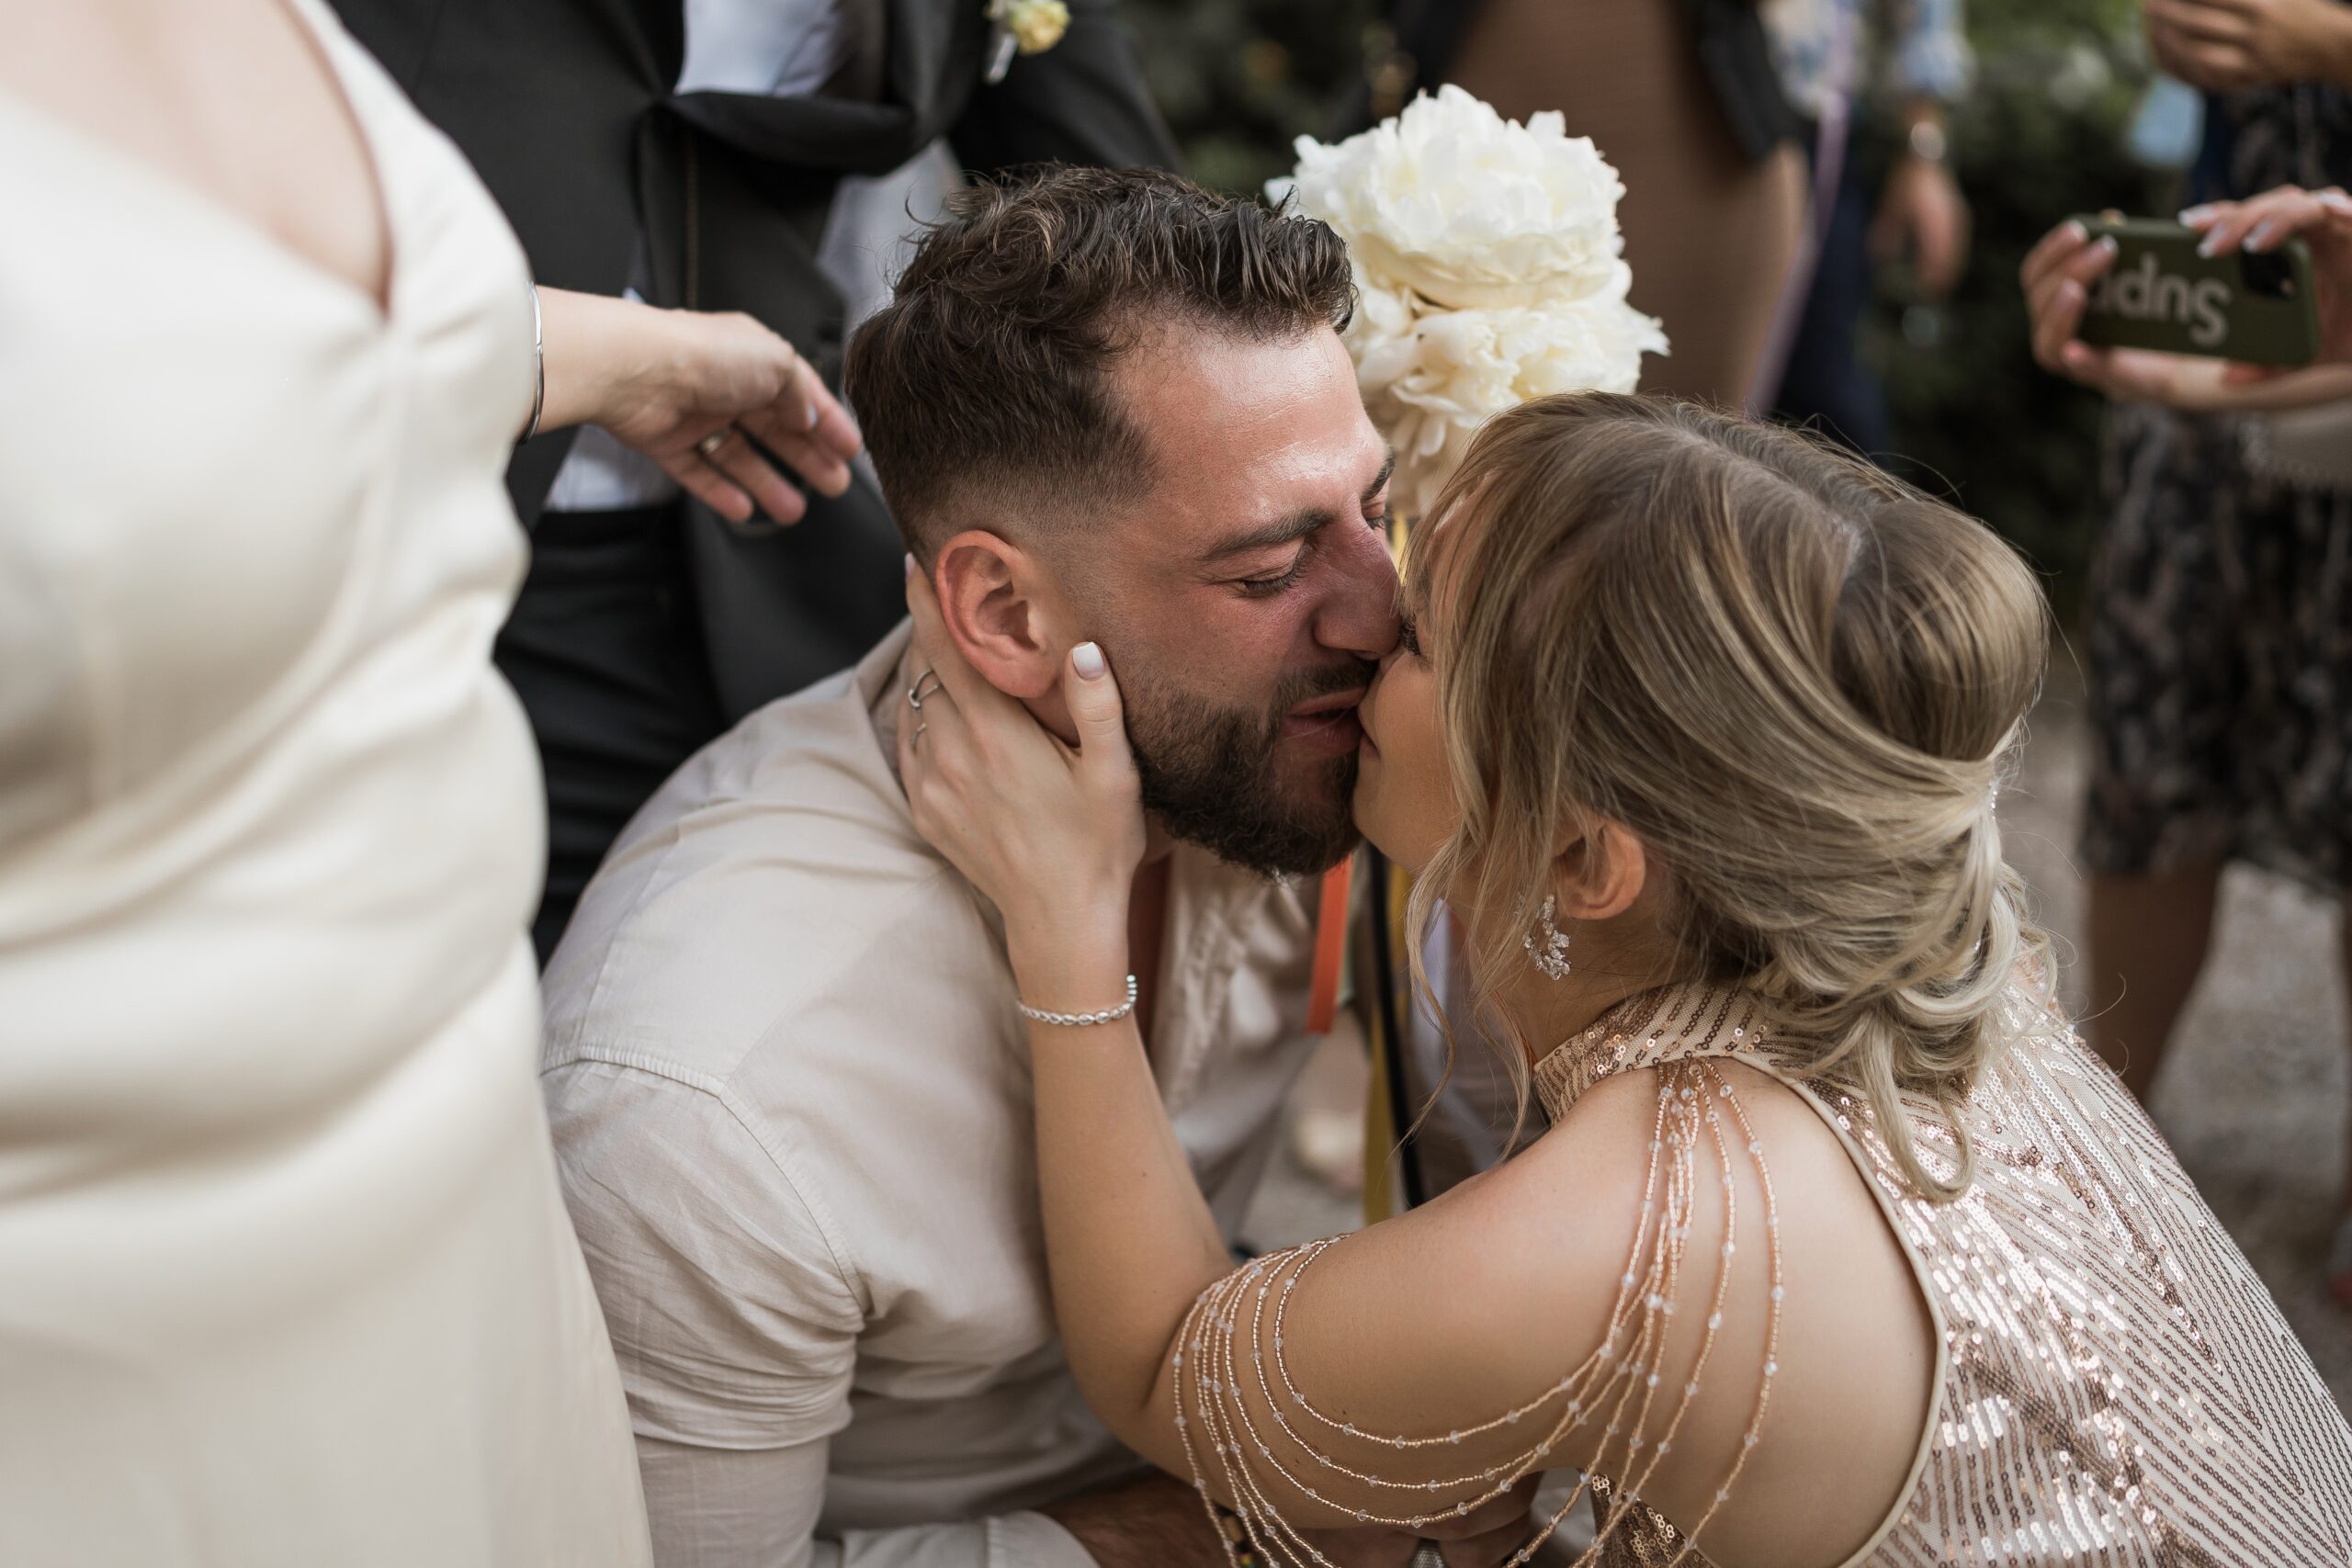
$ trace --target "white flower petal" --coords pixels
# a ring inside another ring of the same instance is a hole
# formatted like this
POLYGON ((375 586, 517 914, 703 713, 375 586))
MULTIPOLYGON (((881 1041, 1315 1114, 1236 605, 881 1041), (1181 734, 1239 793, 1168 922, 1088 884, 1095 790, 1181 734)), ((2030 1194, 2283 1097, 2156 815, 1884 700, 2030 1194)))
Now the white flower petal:
POLYGON ((1302 211, 1329 222, 1351 246, 1360 300, 1346 337, 1369 412, 1398 453, 1397 495, 1408 512, 1424 512, 1479 428, 1494 413, 1531 398, 1584 389, 1631 391, 1638 380, 1641 355, 1667 350, 1660 325, 1626 304, 1631 280, 1615 212, 1623 186, 1589 139, 1566 137, 1561 114, 1544 112, 1519 126, 1460 88, 1447 85, 1373 130, 1331 146, 1300 138, 1295 191, 1302 211))

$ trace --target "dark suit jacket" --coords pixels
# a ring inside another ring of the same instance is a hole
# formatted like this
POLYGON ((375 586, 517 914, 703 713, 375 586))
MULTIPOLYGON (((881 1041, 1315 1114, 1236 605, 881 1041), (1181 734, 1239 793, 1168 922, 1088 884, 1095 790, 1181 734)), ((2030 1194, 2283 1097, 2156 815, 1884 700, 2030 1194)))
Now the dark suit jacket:
MULTIPOLYGON (((1038 161, 1174 167, 1174 144, 1146 94, 1132 46, 1103 0, 1071 0, 1071 27, 1052 51, 1017 59, 1001 85, 982 84, 989 29, 981 0, 886 0, 888 61, 880 102, 673 92, 684 50, 683 0, 334 0, 345 22, 430 118, 463 149, 518 232, 539 284, 616 296, 628 284, 639 231, 648 243, 655 304, 750 312, 786 337, 838 388, 843 340, 843 304, 815 262, 835 185, 843 174, 886 174, 944 135, 965 167, 983 172, 1038 161)), ((712 669, 729 719, 854 660, 902 614, 901 545, 877 494, 862 481, 839 502, 811 495, 809 515, 795 529, 738 528, 690 503, 685 539, 712 669)), ((575 433, 542 436, 519 450, 508 475, 520 515, 534 523, 575 433)))

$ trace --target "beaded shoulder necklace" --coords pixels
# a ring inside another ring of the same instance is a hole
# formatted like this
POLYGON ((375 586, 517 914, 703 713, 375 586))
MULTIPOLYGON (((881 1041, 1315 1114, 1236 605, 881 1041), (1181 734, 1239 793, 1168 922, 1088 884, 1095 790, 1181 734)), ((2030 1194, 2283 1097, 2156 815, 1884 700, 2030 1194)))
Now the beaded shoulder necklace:
MULTIPOLYGON (((1761 1191, 1770 1297, 1764 1355, 1742 1444, 1703 1513, 1683 1535, 1675 1563, 1692 1558, 1697 1539, 1726 1502, 1758 1444, 1776 1374, 1783 1291, 1777 1199, 1759 1140, 1729 1077, 1706 1055, 1661 1062, 1641 1213, 1599 1348, 1536 1395, 1476 1424, 1440 1433, 1374 1432, 1326 1411, 1296 1382, 1285 1348, 1289 1300, 1318 1258, 1348 1238, 1329 1238, 1255 1260, 1205 1290, 1186 1316, 1172 1361, 1181 1442, 1213 1521, 1215 1491, 1231 1498, 1248 1550, 1264 1563, 1329 1564, 1304 1530, 1284 1517, 1280 1500, 1300 1497, 1367 1524, 1418 1529, 1472 1512, 1538 1469, 1557 1467, 1559 1447, 1581 1431, 1594 1450, 1591 1471, 1509 1562, 1525 1565, 1600 1476, 1605 1517, 1581 1562, 1595 1562, 1620 1526, 1644 1508, 1637 1499, 1674 1442, 1713 1363, 1741 1224, 1734 1165, 1747 1161, 1761 1191), (1697 1359, 1678 1389, 1663 1389, 1660 1365, 1668 1325, 1694 1287, 1709 1313, 1697 1359), (1507 1428, 1529 1434, 1509 1455, 1430 1479, 1410 1479, 1403 1456, 1460 1447, 1507 1428), (1723 1242, 1711 1268, 1687 1255, 1703 1156, 1714 1168, 1724 1202, 1723 1242)), ((1679 994, 1650 1016, 1663 1025, 1695 1000, 1689 1022, 1706 1022, 1690 1039, 1713 1039, 1730 1020, 1736 995, 1712 990, 1700 998, 1679 994)), ((1569 1044, 1583 1048, 1634 1017, 1623 1009, 1569 1044)), ((1230 1562, 1243 1562, 1239 1541, 1227 1546, 1230 1562)))

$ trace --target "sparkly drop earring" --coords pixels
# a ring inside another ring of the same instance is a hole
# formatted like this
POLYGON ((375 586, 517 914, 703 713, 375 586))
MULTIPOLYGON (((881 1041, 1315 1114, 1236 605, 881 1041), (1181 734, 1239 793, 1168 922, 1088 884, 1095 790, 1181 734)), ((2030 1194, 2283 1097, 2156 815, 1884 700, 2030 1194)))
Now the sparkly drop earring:
POLYGON ((1544 940, 1539 949, 1536 931, 1528 933, 1522 939, 1523 945, 1536 969, 1547 978, 1556 981, 1566 977, 1573 966, 1566 954, 1571 940, 1568 934, 1559 930, 1555 923, 1556 898, 1548 896, 1538 913, 1538 929, 1544 940))

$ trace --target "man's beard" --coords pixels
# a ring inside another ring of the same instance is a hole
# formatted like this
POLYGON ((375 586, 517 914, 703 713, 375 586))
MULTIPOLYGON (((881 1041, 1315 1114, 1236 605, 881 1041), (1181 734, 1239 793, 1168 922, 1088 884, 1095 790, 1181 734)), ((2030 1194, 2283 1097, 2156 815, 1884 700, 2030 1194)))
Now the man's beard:
POLYGON ((1359 761, 1354 751, 1295 767, 1288 787, 1276 761, 1283 719, 1293 708, 1316 697, 1366 686, 1377 666, 1352 664, 1285 678, 1269 712, 1254 713, 1216 706, 1202 698, 1148 681, 1129 686, 1127 725, 1140 781, 1142 803, 1172 836, 1207 850, 1228 863, 1266 875, 1304 875, 1324 872, 1342 860, 1360 841, 1351 806, 1359 761))

